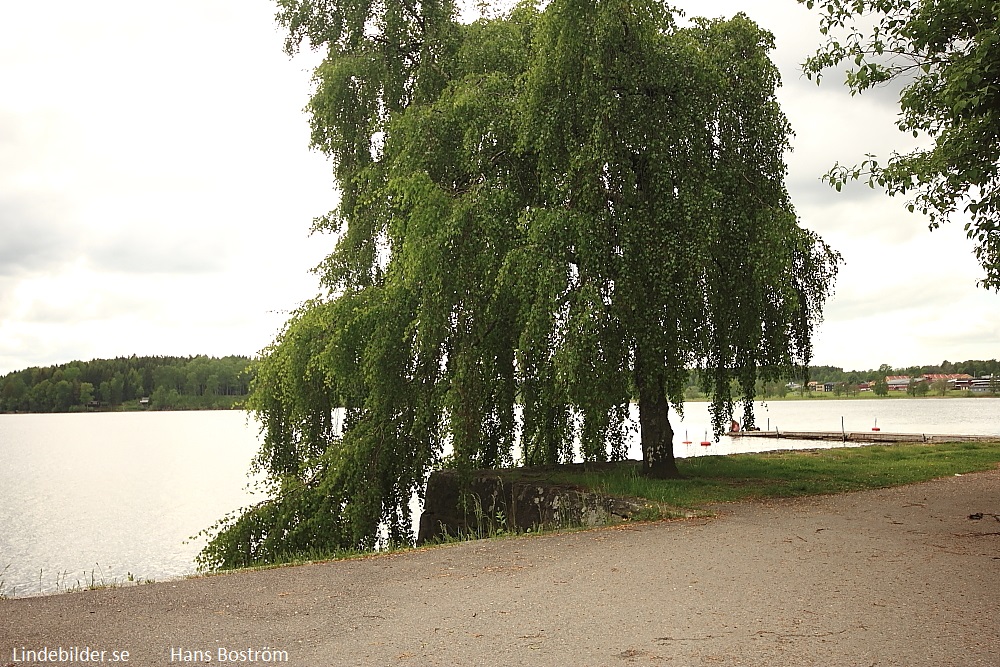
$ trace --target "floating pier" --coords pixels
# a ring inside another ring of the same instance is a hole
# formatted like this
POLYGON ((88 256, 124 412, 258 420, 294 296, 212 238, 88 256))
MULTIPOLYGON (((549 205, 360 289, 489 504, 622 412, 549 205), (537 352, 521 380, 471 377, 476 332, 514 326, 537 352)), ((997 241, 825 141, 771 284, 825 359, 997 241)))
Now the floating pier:
POLYGON ((830 432, 826 431, 786 431, 771 430, 767 431, 730 431, 726 435, 735 438, 747 437, 752 438, 770 438, 848 442, 881 443, 926 443, 930 444, 949 442, 1000 442, 1000 435, 966 435, 944 434, 900 433, 890 433, 875 431, 830 432))

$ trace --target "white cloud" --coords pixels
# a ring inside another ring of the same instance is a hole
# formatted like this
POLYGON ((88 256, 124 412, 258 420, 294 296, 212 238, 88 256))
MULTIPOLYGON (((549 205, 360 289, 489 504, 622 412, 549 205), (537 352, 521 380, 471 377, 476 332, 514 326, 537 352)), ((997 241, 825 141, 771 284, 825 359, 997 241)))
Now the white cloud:
POLYGON ((0 34, 0 240, 0 374, 30 364, 58 363, 76 358, 133 354, 252 354, 269 343, 288 310, 317 291, 317 282, 308 272, 330 248, 330 239, 307 237, 311 219, 335 205, 329 166, 321 156, 308 152, 308 124, 302 110, 308 94, 313 54, 287 59, 269 0, 184 0, 156 7, 117 0, 91 2, 23 3, 6 8, 0 34))

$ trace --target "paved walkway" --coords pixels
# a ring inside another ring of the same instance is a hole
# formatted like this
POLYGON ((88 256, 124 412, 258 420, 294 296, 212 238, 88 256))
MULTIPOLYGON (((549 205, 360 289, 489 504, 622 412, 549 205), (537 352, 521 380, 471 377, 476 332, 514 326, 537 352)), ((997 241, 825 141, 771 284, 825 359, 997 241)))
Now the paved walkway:
POLYGON ((717 518, 655 523, 538 537, 475 542, 379 557, 44 597, 0 601, 0 667, 26 664, 105 665, 126 650, 131 665, 220 664, 220 647, 231 664, 268 664, 284 657, 295 667, 445 665, 615 666, 620 665, 713 666, 1000 666, 1000 519, 1000 469, 893 489, 798 500, 725 505, 717 518), (105 651, 104 660, 31 663, 23 658, 42 648, 105 651))

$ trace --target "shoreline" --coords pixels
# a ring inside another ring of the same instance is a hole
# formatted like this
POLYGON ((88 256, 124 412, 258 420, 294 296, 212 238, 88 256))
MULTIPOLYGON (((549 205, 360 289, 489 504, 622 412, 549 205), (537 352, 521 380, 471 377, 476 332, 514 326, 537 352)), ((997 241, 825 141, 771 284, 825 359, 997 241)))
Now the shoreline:
POLYGON ((682 519, 521 538, 477 541, 358 559, 232 573, 131 587, 0 601, 0 664, 6 664, 13 648, 89 646, 90 650, 128 651, 134 664, 169 664, 172 651, 245 647, 286 651, 288 665, 485 664, 534 665, 540 667, 670 661, 693 666, 736 664, 752 667, 781 664, 895 664, 922 667, 997 663, 1000 647, 983 639, 1000 632, 1000 613, 993 593, 1000 588, 995 517, 975 514, 1000 511, 1000 468, 900 487, 805 498, 741 502, 718 506, 715 518, 682 519))

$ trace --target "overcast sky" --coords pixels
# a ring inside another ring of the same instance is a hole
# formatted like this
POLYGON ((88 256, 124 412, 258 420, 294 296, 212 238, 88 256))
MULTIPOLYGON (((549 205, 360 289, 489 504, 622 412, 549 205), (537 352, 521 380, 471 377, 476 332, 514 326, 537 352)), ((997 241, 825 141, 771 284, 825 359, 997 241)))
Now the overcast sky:
MULTIPOLYGON (((314 54, 286 57, 270 0, 181 0, 153 4, 119 0, 53 0, 43 3, 6 3, 0 23, 0 374, 29 366, 130 355, 256 354, 273 339, 290 310, 319 291, 310 271, 333 246, 330 236, 309 236, 310 220, 336 206, 330 164, 308 148, 307 101, 314 54)), ((980 273, 960 222, 930 233, 922 217, 905 212, 904 201, 858 185, 837 193, 818 179, 836 161, 854 164, 870 151, 884 156, 914 145, 895 129, 896 97, 891 91, 851 98, 834 73, 819 87, 800 76, 799 64, 820 42, 815 16, 792 0, 743 1, 676 1, 691 14, 727 17, 742 9, 777 36, 775 58, 783 74, 782 104, 797 134, 789 161, 789 187, 802 222, 841 252, 846 261, 816 340, 815 363, 858 369, 998 357, 1000 337, 1000 296, 974 286, 980 273)))

